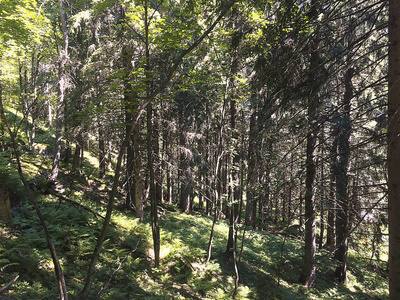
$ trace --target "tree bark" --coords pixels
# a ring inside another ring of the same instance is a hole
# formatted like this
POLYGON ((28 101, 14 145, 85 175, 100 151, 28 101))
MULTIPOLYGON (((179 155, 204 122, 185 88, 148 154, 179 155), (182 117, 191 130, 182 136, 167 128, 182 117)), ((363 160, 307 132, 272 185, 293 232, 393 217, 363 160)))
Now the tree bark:
POLYGON ((8 188, 2 184, 0 184, 0 221, 8 224, 12 224, 12 213, 9 195, 8 190, 8 188))
POLYGON ((142 184, 141 175, 140 177, 142 165, 140 153, 140 124, 137 120, 133 126, 132 140, 133 144, 134 158, 134 194, 135 216, 143 222, 143 209, 142 188, 143 190, 142 184))
POLYGON ((157 204, 155 185, 155 178, 153 161, 152 140, 152 108, 151 103, 148 108, 147 115, 147 152, 148 158, 149 180, 149 194, 151 209, 151 219, 153 242, 155 263, 155 267, 159 267, 160 253, 160 236, 158 220, 157 209, 157 204))
MULTIPOLYGON (((124 100, 125 118, 125 129, 127 133, 135 119, 134 116, 134 109, 135 111, 134 103, 136 102, 135 98, 135 92, 132 85, 132 81, 131 77, 132 67, 131 61, 132 61, 131 49, 127 49, 130 47, 125 45, 121 54, 122 58, 123 71, 124 95, 123 102, 124 100)), ((126 177, 127 195, 125 201, 125 208, 131 208, 134 204, 135 186, 134 182, 135 180, 134 165, 135 157, 133 141, 133 137, 129 135, 129 144, 127 148, 126 161, 126 177)))
POLYGON ((163 176, 162 165, 160 159, 160 146, 159 142, 160 130, 160 120, 161 116, 159 111, 154 111, 153 114, 154 114, 153 121, 153 149, 154 157, 155 179, 155 190, 156 200, 158 204, 162 204, 163 196, 163 180, 164 180, 163 176))
MULTIPOLYGON (((103 126, 103 121, 99 115, 98 120, 98 129, 99 149, 99 158, 98 156, 99 164, 99 177, 101 178, 105 178, 106 170, 106 157, 105 138, 105 134, 103 126)), ((101 106, 101 102, 100 105, 98 106, 101 106)))
MULTIPOLYGON (((299 280, 304 286, 308 287, 313 286, 315 278, 315 272, 316 268, 315 264, 316 244, 316 214, 314 194, 314 182, 316 170, 315 160, 314 156, 316 140, 316 127, 311 125, 307 136, 306 155, 306 177, 304 201, 305 205, 305 251, 303 259, 303 269, 299 280)), ((314 106, 312 103, 309 107, 308 112, 309 120, 314 120, 316 111, 314 106)))
POLYGON ((145 12, 144 22, 145 30, 145 52, 146 63, 145 67, 146 73, 146 95, 150 102, 147 108, 147 153, 149 176, 149 183, 150 189, 149 193, 151 209, 151 219, 153 242, 155 263, 155 267, 159 267, 160 259, 160 233, 158 221, 156 192, 154 167, 153 156, 154 154, 152 149, 153 135, 153 113, 152 102, 150 98, 150 90, 151 86, 150 75, 149 73, 151 69, 150 64, 149 39, 149 27, 150 25, 148 15, 148 7, 149 3, 148 0, 145 0, 144 6, 145 12))
POLYGON ((256 190, 257 170, 256 163, 257 159, 256 148, 258 132, 257 128, 256 113, 257 112, 253 111, 250 117, 249 139, 248 146, 248 174, 247 178, 246 199, 246 206, 245 223, 247 226, 251 226, 255 229, 256 221, 253 216, 253 207, 255 206, 256 190))
POLYGON ((231 153, 232 160, 231 165, 231 170, 230 174, 231 182, 230 186, 234 187, 232 192, 231 190, 232 203, 230 206, 231 213, 230 214, 230 223, 228 235, 228 241, 226 251, 226 255, 234 260, 235 268, 237 270, 236 261, 236 237, 239 212, 239 206, 241 193, 240 190, 240 176, 239 172, 240 164, 240 156, 237 149, 238 148, 233 146, 238 144, 239 136, 237 126, 237 109, 235 95, 236 83, 234 79, 238 69, 237 60, 237 54, 235 50, 232 58, 233 64, 232 64, 230 84, 230 116, 231 138, 233 153, 231 153))
POLYGON ((59 52, 58 71, 59 75, 58 84, 58 99, 56 111, 56 137, 54 151, 54 156, 51 174, 49 180, 52 181, 56 181, 58 177, 59 169, 59 165, 61 154, 62 131, 63 123, 63 114, 65 102, 66 78, 66 66, 68 59, 68 47, 69 41, 66 16, 64 9, 64 0, 59 0, 61 20, 62 29, 63 33, 63 45, 59 52))
MULTIPOLYGON (((317 97, 317 92, 318 87, 315 82, 317 71, 319 67, 318 63, 319 59, 318 49, 319 45, 319 40, 317 36, 313 42, 311 49, 310 66, 309 70, 310 74, 310 94, 308 104, 308 109, 307 113, 308 117, 309 127, 306 140, 306 175, 304 203, 305 203, 305 243, 302 272, 299 281, 306 287, 310 287, 314 285, 316 267, 315 263, 316 247, 316 210, 314 194, 314 185, 316 170, 316 165, 315 156, 317 136, 318 126, 316 118, 317 118, 317 110, 319 106, 319 101, 314 97, 317 97)), ((314 7, 316 1, 312 1, 312 6, 314 7)))
POLYGON ((335 239, 336 233, 335 235, 336 219, 336 193, 335 189, 336 181, 336 172, 337 156, 338 134, 337 127, 335 124, 331 134, 333 139, 330 151, 330 170, 329 193, 328 207, 327 228, 327 234, 326 245, 329 250, 333 252, 335 249, 336 242, 335 239))
POLYGON ((75 172, 78 171, 80 167, 81 157, 83 150, 81 146, 82 138, 80 137, 81 133, 79 133, 77 139, 77 144, 76 142, 73 158, 72 170, 75 172))
POLYGON ((348 235, 348 219, 349 197, 347 189, 348 183, 348 176, 347 174, 348 162, 350 154, 350 146, 349 142, 351 131, 350 108, 350 102, 353 96, 352 79, 354 71, 351 67, 346 72, 344 80, 345 80, 345 91, 343 101, 343 112, 340 120, 338 136, 338 159, 336 177, 337 208, 336 223, 336 241, 335 258, 337 259, 338 263, 335 273, 335 277, 339 283, 347 284, 347 267, 348 235))
MULTIPOLYGON (((180 191, 179 206, 182 212, 189 213, 190 201, 190 197, 191 181, 192 174, 189 162, 190 158, 186 152, 184 147, 187 147, 187 141, 185 135, 187 132, 187 127, 183 125, 180 135, 180 143, 181 149, 179 166, 180 178, 180 191)), ((181 121, 181 125, 185 123, 183 113, 182 111, 181 121)))
MULTIPOLYGON (((318 244, 319 249, 322 249, 324 240, 325 222, 326 199, 325 184, 325 177, 324 166, 323 162, 321 162, 320 167, 320 199, 321 197, 320 204, 320 234, 318 244)), ((324 157, 324 129, 322 126, 320 139, 319 141, 320 145, 320 157, 324 157)))
POLYGON ((400 176, 399 176, 400 162, 400 90, 400 0, 389 0, 389 58, 388 89, 389 93, 388 100, 388 148, 387 152, 388 158, 387 164, 388 168, 388 202, 389 224, 389 296, 391 300, 400 299, 400 200, 400 176))

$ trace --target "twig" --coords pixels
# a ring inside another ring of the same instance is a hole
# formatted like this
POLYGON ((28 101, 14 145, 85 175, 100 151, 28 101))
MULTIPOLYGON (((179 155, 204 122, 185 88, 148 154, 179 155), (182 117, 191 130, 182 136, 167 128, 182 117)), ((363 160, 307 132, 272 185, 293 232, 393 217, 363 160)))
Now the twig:
POLYGON ((96 217, 100 218, 104 220, 104 217, 91 209, 90 208, 83 205, 83 204, 67 198, 59 194, 55 191, 51 190, 49 190, 49 193, 54 196, 62 200, 70 203, 77 208, 81 208, 91 213, 96 217))
MULTIPOLYGON (((106 218, 95 211, 79 202, 73 200, 65 197, 59 194, 55 191, 53 190, 49 190, 49 193, 54 196, 57 197, 62 200, 70 203, 79 210, 81 208, 93 214, 96 218, 104 219, 106 218)), ((110 221, 110 224, 115 227, 118 227, 123 229, 127 229, 127 228, 119 224, 117 224, 114 222, 110 221)))
POLYGON ((18 275, 13 279, 4 287, 0 289, 0 293, 2 293, 8 290, 11 286, 11 285, 17 281, 19 277, 19 275, 18 275))
POLYGON ((112 279, 116 272, 118 272, 121 268, 121 267, 124 262, 128 257, 129 256, 136 251, 139 244, 141 240, 141 239, 137 242, 136 246, 130 253, 125 256, 119 264, 118 266, 110 276, 110 277, 106 285, 102 288, 98 294, 98 298, 101 298, 103 293, 105 292, 109 285, 112 279))

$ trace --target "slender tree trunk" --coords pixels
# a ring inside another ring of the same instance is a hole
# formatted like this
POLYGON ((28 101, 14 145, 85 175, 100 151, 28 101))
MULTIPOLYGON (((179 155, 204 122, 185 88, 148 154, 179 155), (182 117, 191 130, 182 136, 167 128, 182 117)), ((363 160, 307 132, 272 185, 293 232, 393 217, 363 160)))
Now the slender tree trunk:
MULTIPOLYGON (((103 126, 103 121, 100 115, 98 118, 98 129, 99 149, 99 177, 101 178, 105 178, 106 170, 106 157, 105 138, 105 134, 103 126)), ((101 102, 100 105, 101 107, 101 102)))
POLYGON ((81 146, 81 143, 82 139, 80 135, 82 134, 80 133, 79 132, 77 139, 78 140, 76 144, 73 157, 73 162, 72 169, 75 173, 80 167, 81 157, 81 152, 83 152, 83 150, 81 146))
POLYGON ((159 267, 160 243, 160 235, 158 222, 157 207, 157 203, 155 185, 155 178, 153 161, 152 140, 152 107, 150 103, 147 108, 147 148, 149 176, 149 185, 150 187, 149 194, 151 209, 151 214, 153 242, 155 262, 155 267, 159 267))
POLYGON ((26 134, 28 142, 28 146, 30 150, 31 148, 31 138, 30 125, 29 121, 31 114, 31 104, 29 101, 28 83, 27 71, 22 64, 20 60, 19 59, 18 65, 19 63, 19 79, 20 97, 21 103, 22 101, 23 109, 22 109, 26 130, 26 134))
POLYGON ((87 299, 90 292, 91 285, 92 285, 96 268, 97 261, 100 254, 101 249, 104 242, 111 219, 115 199, 119 185, 119 181, 122 167, 122 163, 129 141, 128 137, 132 134, 132 126, 129 131, 126 135, 121 145, 117 159, 117 163, 113 180, 112 189, 109 195, 109 199, 107 207, 106 215, 104 219, 102 229, 97 241, 94 251, 92 255, 87 274, 84 287, 80 292, 77 297, 77 298, 82 300, 87 299))
POLYGON ((12 225, 13 223, 13 219, 12 212, 9 195, 8 188, 8 186, 1 183, 0 186, 0 222, 3 222, 8 225, 12 225))
POLYGON ((133 144, 134 158, 134 189, 135 195, 134 193, 135 216, 143 222, 143 205, 142 192, 143 186, 142 188, 141 171, 142 165, 140 151, 140 125, 139 120, 136 120, 133 126, 132 140, 133 144))
MULTIPOLYGON (((265 199, 266 207, 263 207, 262 209, 261 222, 264 223, 265 219, 264 215, 269 221, 272 220, 272 210, 271 189, 271 176, 270 161, 267 161, 266 167, 265 170, 265 178, 264 183, 265 199)), ((267 145, 268 149, 268 154, 269 158, 271 158, 273 154, 273 146, 272 141, 270 138, 267 145)))
MULTIPOLYGON (((233 186, 232 199, 230 220, 230 224, 228 236, 228 241, 226 251, 227 256, 233 258, 235 264, 235 268, 237 268, 236 263, 236 240, 237 226, 239 215, 239 205, 241 193, 240 188, 240 175, 239 171, 240 163, 240 157, 236 150, 233 154, 231 172, 231 185, 233 186)), ((237 130, 236 122, 237 116, 237 111, 235 99, 231 99, 230 104, 230 113, 231 121, 230 119, 232 134, 232 140, 237 141, 239 137, 237 130)))
POLYGON ((147 106, 147 152, 149 175, 149 183, 150 189, 149 193, 151 208, 151 217, 152 231, 154 252, 155 262, 155 267, 159 267, 160 259, 160 234, 158 221, 157 206, 155 179, 153 156, 154 154, 152 149, 153 137, 153 113, 152 102, 150 98, 150 91, 151 85, 149 72, 151 71, 150 64, 149 39, 149 27, 150 25, 148 15, 148 0, 145 0, 144 6, 145 12, 144 24, 145 28, 145 52, 146 63, 145 67, 146 73, 146 82, 147 86, 146 95, 149 102, 147 106))
POLYGON ((221 166, 222 167, 221 171, 220 184, 221 193, 220 191, 220 198, 222 209, 223 214, 226 216, 226 219, 230 220, 231 209, 228 207, 228 203, 231 195, 230 194, 230 188, 228 191, 228 163, 229 157, 225 155, 222 161, 223 162, 221 166))
POLYGON ((287 213, 287 217, 289 226, 292 219, 292 207, 293 199, 292 201, 293 193, 293 181, 294 163, 294 155, 295 154, 291 153, 290 164, 290 171, 288 185, 288 189, 287 194, 288 194, 287 213))
MULTIPOLYGON (((180 193, 179 206, 182 212, 189 213, 190 195, 190 183, 191 171, 189 161, 189 155, 186 154, 185 148, 187 145, 187 140, 185 136, 187 130, 186 126, 183 125, 180 135, 180 141, 181 149, 179 166, 180 180, 180 193)), ((184 118, 183 114, 180 118, 180 123, 185 124, 184 118)))
MULTIPOLYGON (((320 189, 320 231, 319 242, 318 240, 319 246, 318 244, 319 249, 322 249, 324 240, 325 228, 325 206, 326 201, 325 182, 325 175, 324 164, 322 161, 319 163, 320 167, 320 185, 319 183, 320 189)), ((320 143, 320 157, 324 157, 324 127, 322 127, 321 132, 319 143, 320 143)))
MULTIPOLYGON (((99 178, 105 178, 106 172, 107 161, 106 152, 106 137, 104 127, 104 118, 101 113, 97 116, 98 136, 98 143, 99 151, 98 155, 99 167, 99 178)), ((94 22, 91 27, 92 35, 92 42, 96 47, 97 50, 99 47, 98 41, 97 22, 94 22)), ((95 83, 96 84, 95 91, 95 98, 98 98, 100 94, 99 89, 100 83, 96 78, 95 83)), ((102 101, 99 101, 97 107, 100 110, 103 106, 102 101)))
POLYGON ((329 192, 328 207, 327 230, 327 236, 326 245, 330 251, 334 251, 336 243, 335 239, 336 233, 335 234, 336 220, 336 194, 335 190, 336 180, 336 174, 337 154, 338 136, 337 127, 335 124, 331 135, 333 138, 333 140, 330 152, 330 158, 331 156, 330 165, 330 169, 329 192))
MULTIPOLYGON (((240 165, 239 169, 240 175, 239 174, 240 180, 240 197, 239 195, 240 200, 239 205, 239 210, 238 223, 240 224, 242 220, 243 204, 244 197, 244 192, 245 180, 244 182, 245 173, 244 168, 245 170, 245 166, 244 159, 245 161, 244 154, 244 143, 245 139, 244 137, 244 133, 241 134, 240 153, 240 165)), ((244 113, 242 110, 242 121, 244 124, 244 113)))
MULTIPOLYGON (((212 211, 212 194, 211 189, 212 181, 210 177, 210 175, 206 175, 205 195, 206 205, 206 215, 209 216, 211 215, 212 211)), ((208 162, 208 159, 207 160, 208 162)))
POLYGON ((48 124, 49 128, 52 128, 53 124, 53 108, 51 103, 49 99, 45 102, 47 102, 48 110, 48 116, 47 114, 48 120, 48 124))
POLYGON ((160 160, 160 147, 159 142, 160 130, 160 126, 159 122, 160 118, 159 112, 158 114, 157 111, 154 111, 153 126, 153 147, 154 159, 155 177, 156 201, 160 204, 162 203, 163 195, 163 173, 162 166, 160 160))
MULTIPOLYGON (((126 188, 127 192, 124 207, 128 209, 134 209, 136 212, 136 207, 134 207, 135 183, 134 185, 136 174, 135 176, 134 169, 134 163, 135 159, 133 145, 132 137, 131 135, 129 145, 127 149, 126 160, 126 188)), ((129 120, 126 124, 130 124, 133 120, 129 120)), ((129 128, 129 125, 125 126, 129 128)))
MULTIPOLYGON (((302 189, 299 189, 299 224, 300 228, 303 228, 304 224, 304 199, 302 189)), ((303 186, 303 178, 300 178, 300 186, 303 186)))
MULTIPOLYGON (((123 71, 123 82, 124 86, 123 95, 123 101, 125 116, 125 130, 127 133, 135 120, 135 108, 137 111, 137 106, 135 107, 137 96, 132 83, 131 73, 133 72, 132 59, 133 51, 130 46, 125 44, 122 51, 121 56, 122 65, 123 71)), ((129 135, 129 144, 127 148, 126 159, 126 189, 127 193, 124 205, 125 208, 131 208, 134 206, 135 184, 134 185, 135 180, 134 165, 135 157, 133 141, 133 137, 129 135)), ((126 18, 124 14, 121 19, 126 22, 126 18)), ((125 29, 123 29, 123 35, 125 35, 125 29)))
MULTIPOLYGON (((318 99, 315 100, 317 87, 313 86, 314 84, 315 76, 314 72, 317 72, 318 68, 319 54, 318 55, 319 40, 317 36, 313 42, 310 60, 310 81, 312 86, 311 88, 307 114, 308 114, 309 130, 306 140, 306 176, 304 201, 305 205, 305 243, 302 272, 299 280, 304 286, 309 287, 313 286, 315 278, 316 264, 315 266, 316 244, 316 210, 314 193, 315 185, 316 166, 315 155, 318 125, 316 120, 319 103, 318 99)), ((316 5, 315 1, 312 1, 312 6, 316 5)))
MULTIPOLYGON (((224 102, 229 100, 230 110, 230 126, 231 134, 230 141, 232 152, 227 156, 226 171, 227 173, 226 178, 228 178, 228 169, 230 181, 229 186, 230 204, 226 203, 229 210, 229 224, 228 241, 225 253, 228 257, 233 259, 235 267, 237 270, 236 261, 236 238, 238 217, 239 213, 240 191, 240 175, 239 171, 240 165, 240 156, 235 146, 239 144, 239 137, 237 123, 236 87, 237 83, 235 78, 239 70, 238 55, 238 49, 234 47, 231 53, 231 57, 229 75, 227 82, 224 102)), ((236 30, 236 24, 232 24, 232 29, 236 30)))
POLYGON ((41 58, 40 54, 38 54, 32 53, 31 64, 30 94, 31 92, 32 94, 32 101, 30 111, 31 109, 31 117, 32 121, 31 130, 31 145, 29 146, 31 150, 34 150, 36 130, 36 124, 38 116, 38 90, 37 83, 38 77, 39 63, 41 58))
POLYGON ((347 170, 350 153, 350 146, 349 142, 351 130, 350 109, 350 101, 353 96, 352 79, 354 70, 350 67, 345 74, 345 91, 343 101, 343 114, 340 119, 338 142, 338 157, 336 183, 337 201, 336 232, 336 242, 335 257, 338 261, 338 265, 335 271, 335 276, 338 282, 343 283, 347 283, 347 267, 348 235, 348 213, 349 209, 348 180, 347 170))
MULTIPOLYGON (((305 251, 303 259, 303 269, 299 280, 304 286, 309 287, 314 284, 316 266, 315 265, 316 243, 316 223, 316 215, 314 193, 314 183, 316 168, 314 158, 316 139, 316 130, 315 126, 311 126, 310 131, 307 136, 306 157, 306 183, 304 200, 305 206, 305 251)), ((308 110, 309 120, 315 120, 315 109, 311 103, 308 110)))
MULTIPOLYGON (((166 202, 170 204, 172 204, 172 186, 171 173, 172 173, 170 165, 171 163, 171 158, 169 154, 168 157, 168 158, 166 170, 166 187, 167 191, 166 196, 166 202)), ((168 134, 165 134, 165 148, 168 149, 169 141, 168 142, 169 136, 168 134)))
MULTIPOLYGON (((208 263, 211 257, 213 240, 214 236, 215 226, 219 216, 221 208, 220 207, 220 203, 219 199, 221 190, 220 189, 219 175, 221 172, 221 166, 223 158, 222 145, 223 138, 222 136, 223 128, 221 123, 220 136, 218 137, 219 143, 217 151, 215 171, 214 170, 215 177, 213 182, 214 186, 214 193, 210 192, 211 188, 210 186, 209 193, 211 197, 207 203, 209 203, 209 207, 208 211, 211 211, 214 207, 214 215, 213 222, 210 234, 207 253, 206 263, 208 263)), ((224 113, 224 107, 223 110, 224 113)), ((211 179, 210 182, 211 184, 211 179)))
MULTIPOLYGON (((196 175, 197 179, 197 183, 198 183, 196 187, 198 198, 199 205, 198 207, 199 213, 203 213, 204 203, 204 196, 205 176, 205 171, 204 162, 201 162, 201 165, 198 167, 196 175)), ((204 139, 202 138, 201 138, 198 143, 199 153, 201 153, 201 155, 205 155, 204 139)))
POLYGON ((205 263, 207 263, 210 261, 212 252, 212 247, 214 235, 215 227, 217 221, 218 213, 218 207, 215 200, 214 203, 214 214, 212 227, 210 232, 210 236, 207 250, 207 254, 205 263))
POLYGON ((400 200, 400 178, 399 174, 400 164, 400 130, 400 34, 400 0, 389 0, 389 69, 388 78, 389 84, 388 89, 389 93, 388 106, 388 160, 387 164, 388 168, 388 202, 389 224, 389 294, 391 300, 395 300, 400 299, 400 200))
POLYGON ((249 139, 248 150, 248 174, 247 178, 246 199, 246 205, 245 224, 254 228, 257 221, 253 219, 253 207, 255 206, 256 190, 257 169, 256 164, 257 159, 256 148, 258 132, 257 127, 256 117, 256 113, 257 112, 253 111, 250 117, 249 139))
POLYGON ((69 42, 67 26, 66 15, 64 9, 64 0, 59 0, 61 18, 61 22, 63 34, 63 45, 62 49, 59 49, 59 55, 58 70, 59 74, 58 85, 58 98, 56 112, 56 137, 54 151, 54 156, 51 174, 49 180, 52 181, 56 181, 58 177, 59 169, 59 165, 61 154, 62 129, 63 125, 63 113, 65 102, 66 78, 66 66, 68 58, 68 44, 69 42))

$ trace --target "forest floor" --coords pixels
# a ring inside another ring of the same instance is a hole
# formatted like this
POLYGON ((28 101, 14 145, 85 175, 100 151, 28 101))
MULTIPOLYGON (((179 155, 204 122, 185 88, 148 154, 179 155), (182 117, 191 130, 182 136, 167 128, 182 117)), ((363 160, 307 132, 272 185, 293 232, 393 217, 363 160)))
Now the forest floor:
MULTIPOLYGON (((161 239, 161 263, 159 269, 153 266, 152 238, 149 213, 146 209, 143 224, 133 217, 133 213, 118 206, 122 198, 122 194, 112 215, 112 223, 99 259, 91 292, 91 299, 233 299, 235 283, 235 274, 232 261, 224 255, 228 233, 228 226, 225 220, 218 221, 215 230, 211 261, 204 263, 213 219, 195 212, 189 215, 180 213, 175 205, 164 205, 159 208, 161 239)), ((388 299, 388 283, 386 265, 371 261, 361 247, 349 250, 348 276, 350 282, 346 285, 336 284, 333 279, 335 264, 331 253, 323 249, 317 250, 317 269, 315 287, 307 289, 298 283, 301 270, 303 241, 301 234, 292 228, 278 227, 272 224, 263 231, 240 227, 238 234, 238 255, 239 287, 235 299, 388 299)), ((98 179, 96 163, 89 153, 85 154, 82 171, 78 173, 72 172, 70 164, 61 164, 61 173, 55 194, 47 194, 45 175, 51 168, 51 160, 44 155, 47 140, 44 132, 36 138, 42 141, 35 152, 25 151, 22 156, 24 170, 38 201, 55 245, 62 265, 71 299, 80 291, 83 286, 89 261, 105 214, 110 175, 105 179, 98 179)), ((24 195, 26 194, 12 165, 8 164, 9 155, 0 160, 1 170, 5 170, 9 179, 10 196, 13 201, 13 225, 0 225, 0 290, 19 274, 18 278, 8 289, 0 294, 0 299, 58 299, 58 293, 54 267, 41 225, 32 206, 24 195)))

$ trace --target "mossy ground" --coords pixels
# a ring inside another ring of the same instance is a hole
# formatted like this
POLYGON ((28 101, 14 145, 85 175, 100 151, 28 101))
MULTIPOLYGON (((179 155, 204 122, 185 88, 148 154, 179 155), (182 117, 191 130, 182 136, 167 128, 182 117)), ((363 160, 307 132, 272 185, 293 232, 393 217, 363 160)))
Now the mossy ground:
MULTIPOLYGON (((161 266, 154 269, 153 262, 151 231, 148 215, 142 224, 129 213, 116 210, 113 219, 113 225, 110 229, 100 257, 92 290, 92 298, 96 298, 100 292, 103 299, 223 299, 232 298, 234 289, 234 272, 232 264, 223 254, 225 249, 228 227, 223 220, 218 222, 215 233, 212 260, 207 264, 203 264, 212 222, 211 218, 198 215, 188 215, 180 213, 172 206, 167 206, 160 218, 161 238, 161 266)), ((332 275, 335 265, 328 251, 319 251, 317 259, 318 267, 315 287, 307 289, 298 284, 302 260, 302 241, 260 231, 248 231, 245 235, 244 247, 239 263, 240 285, 236 299, 388 299, 387 280, 384 274, 380 274, 368 267, 368 262, 351 251, 349 258, 349 284, 345 286, 334 283, 332 275)), ((5 299, 55 299, 57 295, 56 282, 52 261, 38 220, 30 204, 23 202, 20 207, 14 208, 14 227, 2 227, 0 242, 0 254, 1 262, 0 285, 4 286, 19 273, 20 277, 7 293, 1 295, 5 299)), ((40 196, 40 205, 58 252, 72 298, 82 288, 88 263, 102 220, 91 213, 49 196, 40 196)), ((102 214, 101 205, 86 199, 83 204, 102 214)), ((239 246, 243 237, 240 233, 239 246)), ((77 197, 76 192, 69 197, 77 197)))

